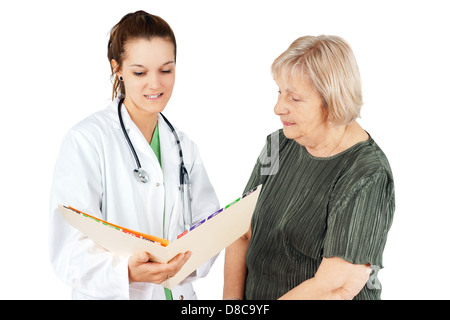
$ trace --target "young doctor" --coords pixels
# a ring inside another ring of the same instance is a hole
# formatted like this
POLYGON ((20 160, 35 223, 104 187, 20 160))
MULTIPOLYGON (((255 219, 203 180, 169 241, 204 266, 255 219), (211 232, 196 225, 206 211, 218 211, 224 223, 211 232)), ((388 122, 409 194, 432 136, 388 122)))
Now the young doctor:
POLYGON ((50 256, 52 265, 57 275, 73 288, 73 299, 196 299, 192 281, 207 274, 215 258, 204 264, 179 285, 169 291, 159 284, 175 274, 190 257, 190 252, 182 252, 166 265, 149 261, 149 254, 144 252, 126 258, 115 255, 102 248, 64 221, 57 208, 58 204, 68 205, 118 225, 156 236, 172 240, 186 228, 219 208, 219 203, 201 160, 197 147, 185 134, 175 128, 161 114, 170 99, 174 85, 176 60, 176 41, 170 26, 161 18, 141 11, 125 15, 112 29, 108 46, 108 56, 114 77, 113 92, 113 101, 107 109, 96 113, 82 121, 70 130, 64 138, 56 164, 51 194, 50 233, 50 256))

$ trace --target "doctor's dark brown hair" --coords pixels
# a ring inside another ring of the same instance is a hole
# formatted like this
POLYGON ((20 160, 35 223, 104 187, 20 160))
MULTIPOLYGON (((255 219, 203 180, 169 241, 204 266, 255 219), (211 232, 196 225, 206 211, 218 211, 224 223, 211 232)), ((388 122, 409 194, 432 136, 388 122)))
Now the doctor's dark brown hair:
POLYGON ((169 40, 174 46, 174 56, 176 62, 176 53, 177 49, 175 36, 171 28, 167 22, 158 16, 153 15, 141 10, 126 15, 110 30, 110 38, 108 44, 108 58, 111 68, 113 80, 113 87, 112 100, 120 94, 125 94, 125 88, 123 82, 116 76, 116 71, 120 70, 124 56, 126 43, 131 40, 142 39, 150 40, 156 37, 169 40), (111 63, 113 59, 118 62, 118 70, 113 70, 111 63))

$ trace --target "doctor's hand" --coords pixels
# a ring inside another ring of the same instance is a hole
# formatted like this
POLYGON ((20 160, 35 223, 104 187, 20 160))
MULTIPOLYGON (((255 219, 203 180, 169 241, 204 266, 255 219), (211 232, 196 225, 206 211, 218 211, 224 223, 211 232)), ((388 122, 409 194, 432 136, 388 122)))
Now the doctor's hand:
POLYGON ((184 253, 180 253, 167 263, 161 263, 149 261, 150 257, 149 253, 145 252, 136 254, 130 257, 128 261, 128 268, 129 282, 148 282, 160 284, 169 278, 174 276, 181 268, 191 256, 191 252, 189 251, 184 253))

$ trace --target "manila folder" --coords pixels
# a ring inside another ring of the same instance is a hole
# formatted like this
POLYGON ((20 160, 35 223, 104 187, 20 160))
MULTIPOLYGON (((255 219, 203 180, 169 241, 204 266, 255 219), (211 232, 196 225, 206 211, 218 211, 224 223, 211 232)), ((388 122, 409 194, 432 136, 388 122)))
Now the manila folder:
POLYGON ((58 207, 66 221, 104 248, 113 253, 126 257, 144 251, 149 253, 151 261, 167 263, 179 253, 191 251, 192 255, 177 274, 165 281, 162 285, 170 289, 181 282, 201 265, 224 249, 248 231, 255 206, 261 189, 261 185, 198 223, 180 235, 166 246, 120 230, 120 228, 114 228, 98 219, 88 218, 76 210, 60 205, 58 207))

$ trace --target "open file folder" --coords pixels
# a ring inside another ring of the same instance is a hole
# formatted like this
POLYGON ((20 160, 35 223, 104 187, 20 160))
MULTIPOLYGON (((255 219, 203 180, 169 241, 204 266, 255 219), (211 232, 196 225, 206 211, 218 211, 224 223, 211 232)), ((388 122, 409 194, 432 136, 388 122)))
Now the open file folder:
POLYGON ((178 284, 205 262, 235 241, 249 229, 252 215, 261 189, 260 185, 226 206, 210 215, 179 235, 176 240, 171 242, 112 224, 70 207, 59 205, 59 209, 66 221, 97 243, 112 253, 127 257, 140 252, 149 252, 151 261, 166 263, 179 253, 191 251, 192 255, 177 274, 165 281, 162 285, 170 290, 178 284))

